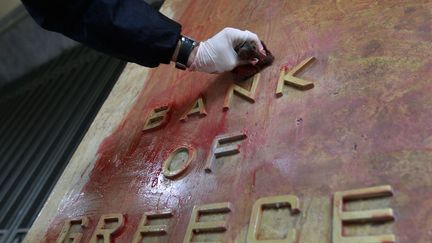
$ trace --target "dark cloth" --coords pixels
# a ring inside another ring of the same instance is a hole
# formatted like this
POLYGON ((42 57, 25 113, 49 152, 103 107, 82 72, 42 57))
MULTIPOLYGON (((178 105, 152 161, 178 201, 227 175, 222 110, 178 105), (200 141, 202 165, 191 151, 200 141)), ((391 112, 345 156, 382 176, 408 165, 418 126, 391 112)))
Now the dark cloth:
POLYGON ((173 54, 181 32, 181 25, 158 12, 142 0, 22 0, 26 8, 39 25, 48 30, 59 32, 75 40, 93 48, 127 61, 134 62, 149 67, 155 67, 162 63, 169 63, 173 54))
POLYGON ((274 57, 271 52, 267 49, 266 45, 261 40, 261 43, 264 48, 266 55, 261 54, 257 49, 256 45, 251 43, 245 42, 242 46, 236 47, 236 51, 238 54, 241 60, 251 60, 258 57, 258 62, 254 65, 250 64, 238 66, 232 70, 233 76, 235 81, 243 81, 253 76, 259 72, 263 69, 271 65, 274 61, 274 57))

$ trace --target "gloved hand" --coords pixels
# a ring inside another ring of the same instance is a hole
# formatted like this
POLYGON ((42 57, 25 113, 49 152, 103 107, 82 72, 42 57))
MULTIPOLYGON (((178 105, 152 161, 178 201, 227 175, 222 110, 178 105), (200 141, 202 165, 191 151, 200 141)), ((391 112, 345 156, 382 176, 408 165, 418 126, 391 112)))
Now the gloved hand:
POLYGON ((261 52, 265 55, 264 49, 257 35, 249 31, 243 31, 232 28, 224 28, 224 29, 208 40, 200 43, 200 44, 197 48, 196 54, 189 69, 192 71, 198 71, 210 73, 220 73, 232 70, 239 65, 243 65, 251 63, 255 64, 258 60, 254 63, 253 61, 241 61, 234 49, 237 46, 247 41, 251 41, 255 42, 261 52))

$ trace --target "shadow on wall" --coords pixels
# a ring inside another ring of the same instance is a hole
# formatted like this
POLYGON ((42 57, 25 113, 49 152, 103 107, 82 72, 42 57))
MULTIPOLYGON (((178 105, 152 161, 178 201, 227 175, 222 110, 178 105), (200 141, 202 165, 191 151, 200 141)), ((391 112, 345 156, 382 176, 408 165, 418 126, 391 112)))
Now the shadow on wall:
MULTIPOLYGON (((44 30, 35 23, 22 5, 19 6, 0 19, 0 51, 1 55, 0 62, 0 89, 6 85, 12 83, 20 77, 49 61, 61 54, 62 52, 78 45, 78 43, 60 34, 44 30)), ((158 10, 163 3, 163 0, 144 0, 158 10)))

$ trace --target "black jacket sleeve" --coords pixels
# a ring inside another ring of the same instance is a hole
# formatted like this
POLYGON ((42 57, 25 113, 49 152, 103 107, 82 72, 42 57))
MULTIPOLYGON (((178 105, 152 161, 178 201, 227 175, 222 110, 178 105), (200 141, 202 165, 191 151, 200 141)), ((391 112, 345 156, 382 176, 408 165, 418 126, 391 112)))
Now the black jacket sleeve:
POLYGON ((39 25, 48 30, 59 32, 75 40, 98 50, 125 60, 150 67, 155 67, 162 63, 169 63, 174 51, 181 32, 181 25, 158 12, 142 0, 22 0, 26 8, 39 25))

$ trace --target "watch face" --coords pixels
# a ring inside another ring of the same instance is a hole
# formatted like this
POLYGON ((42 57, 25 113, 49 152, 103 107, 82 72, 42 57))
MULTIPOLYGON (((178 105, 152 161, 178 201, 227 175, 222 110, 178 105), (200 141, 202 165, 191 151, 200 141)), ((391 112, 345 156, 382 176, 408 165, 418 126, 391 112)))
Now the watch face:
POLYGON ((180 69, 185 70, 187 67, 187 62, 189 58, 189 56, 192 51, 194 47, 196 42, 193 40, 187 37, 182 36, 181 39, 181 43, 179 51, 176 62, 176 67, 180 69))

